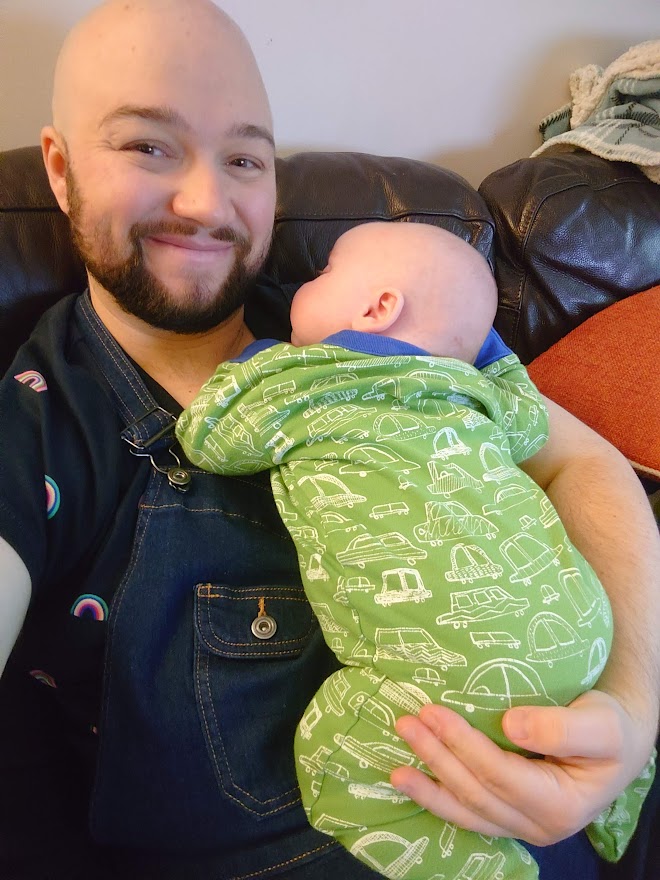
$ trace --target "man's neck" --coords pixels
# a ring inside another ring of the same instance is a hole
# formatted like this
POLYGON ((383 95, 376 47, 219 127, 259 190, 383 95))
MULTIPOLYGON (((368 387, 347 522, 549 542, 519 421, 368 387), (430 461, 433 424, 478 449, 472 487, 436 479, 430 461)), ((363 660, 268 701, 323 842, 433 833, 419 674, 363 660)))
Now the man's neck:
POLYGON ((92 304, 100 319, 129 357, 135 362, 184 407, 188 406, 199 391, 202 385, 213 373, 219 363, 237 356, 255 338, 244 323, 242 308, 220 325, 207 332, 198 334, 179 334, 155 328, 123 311, 106 292, 101 293, 92 286, 90 290, 92 304))

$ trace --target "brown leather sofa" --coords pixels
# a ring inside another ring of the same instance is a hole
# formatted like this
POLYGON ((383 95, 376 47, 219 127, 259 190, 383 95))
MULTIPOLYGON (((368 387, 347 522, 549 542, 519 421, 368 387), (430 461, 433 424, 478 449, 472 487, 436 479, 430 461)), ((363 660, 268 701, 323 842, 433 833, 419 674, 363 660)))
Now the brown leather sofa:
MULTIPOLYGON (((527 363, 586 318, 615 301, 660 283, 660 202, 658 186, 648 181, 633 165, 609 162, 579 150, 571 154, 524 159, 491 174, 481 185, 479 194, 464 180, 448 170, 417 161, 350 153, 302 153, 278 161, 278 201, 275 234, 267 269, 277 283, 301 283, 323 266, 334 239, 352 224, 374 219, 426 222, 445 227, 471 242, 494 263, 500 291, 500 306, 496 325, 506 341, 527 363)), ((38 148, 31 147, 0 153, 0 375, 7 369, 18 345, 26 338, 41 313, 59 297, 85 287, 84 272, 72 249, 67 221, 58 208, 47 181, 38 148)), ((272 327, 269 332, 286 333, 287 327, 272 327)))
MULTIPOLYGON (((500 290, 500 305, 496 325, 507 342, 527 363, 578 324, 615 301, 660 283, 660 190, 631 165, 609 162, 580 151, 568 154, 521 160, 490 175, 477 191, 450 171, 417 161, 348 153, 303 153, 278 161, 278 200, 275 235, 267 270, 277 283, 301 283, 325 264, 327 253, 338 235, 353 224, 374 219, 427 222, 445 227, 475 245, 494 264, 500 290)), ((62 295, 85 288, 85 275, 71 247, 68 224, 51 194, 37 147, 0 153, 0 376, 8 369, 15 351, 28 335, 42 312, 62 295)), ((609 880, 656 880, 660 875, 656 797, 647 804, 642 829, 621 865, 602 869, 609 880)), ((264 334, 285 336, 288 328, 271 320, 263 302, 252 302, 250 319, 264 334)))

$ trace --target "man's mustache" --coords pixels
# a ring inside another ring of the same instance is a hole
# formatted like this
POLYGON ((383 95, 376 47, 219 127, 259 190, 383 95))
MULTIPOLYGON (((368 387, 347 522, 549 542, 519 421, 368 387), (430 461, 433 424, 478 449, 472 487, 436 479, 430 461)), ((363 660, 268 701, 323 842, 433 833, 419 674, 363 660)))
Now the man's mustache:
MULTIPOLYGON (((193 236, 199 232, 200 226, 177 221, 154 221, 134 224, 131 228, 130 238, 135 245, 143 238, 161 235, 170 235, 193 236)), ((223 226, 204 233, 212 239, 238 245, 240 248, 249 249, 250 241, 248 237, 239 233, 229 226, 223 226)))

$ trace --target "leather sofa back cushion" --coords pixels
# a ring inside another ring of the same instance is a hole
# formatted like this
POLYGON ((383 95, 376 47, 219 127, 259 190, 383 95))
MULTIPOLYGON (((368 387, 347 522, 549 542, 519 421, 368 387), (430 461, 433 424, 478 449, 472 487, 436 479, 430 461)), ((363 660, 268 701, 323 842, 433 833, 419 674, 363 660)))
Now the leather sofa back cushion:
POLYGON ((660 371, 657 366, 660 359, 660 285, 611 305, 586 321, 534 360, 527 368, 539 390, 589 425, 619 449, 641 475, 660 481, 660 371))
MULTIPOLYGON (((464 179, 448 170, 417 160, 345 152, 329 153, 298 153, 288 158, 276 160, 278 189, 274 236, 266 270, 277 284, 303 283, 324 267, 333 243, 348 227, 371 220, 422 222, 444 227, 475 246, 485 257, 491 259, 494 224, 482 198, 464 179)), ((18 346, 26 339, 42 312, 64 295, 85 288, 85 271, 73 250, 68 221, 60 211, 50 189, 38 146, 0 152, 0 376, 8 367, 18 346)), ((254 308, 267 308, 267 304, 255 301, 254 308)), ((263 328, 273 335, 274 328, 263 328)))
POLYGON ((572 153, 548 154, 519 161, 490 174, 478 188, 489 207, 496 224, 496 276, 500 293, 500 306, 496 322, 497 329, 526 365, 589 317, 627 297, 660 284, 660 189, 631 164, 612 162, 579 150, 572 153))

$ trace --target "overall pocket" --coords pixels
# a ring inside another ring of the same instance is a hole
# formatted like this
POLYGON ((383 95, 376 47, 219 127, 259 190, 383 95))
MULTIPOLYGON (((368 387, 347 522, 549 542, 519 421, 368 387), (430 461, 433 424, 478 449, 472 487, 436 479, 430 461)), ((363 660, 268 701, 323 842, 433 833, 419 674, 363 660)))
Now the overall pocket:
POLYGON ((218 784, 225 794, 248 811, 265 817, 293 806, 300 801, 294 766, 293 747, 295 728, 318 684, 329 671, 328 656, 319 628, 301 586, 248 586, 201 584, 195 588, 195 690, 202 727, 218 784))

